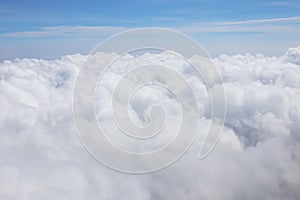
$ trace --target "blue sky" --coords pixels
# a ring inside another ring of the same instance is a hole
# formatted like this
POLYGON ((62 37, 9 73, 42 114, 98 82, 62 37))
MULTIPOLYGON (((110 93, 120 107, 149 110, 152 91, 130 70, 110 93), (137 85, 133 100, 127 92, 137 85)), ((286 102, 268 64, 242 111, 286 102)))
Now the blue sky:
POLYGON ((300 45, 300 1, 291 0, 283 1, 269 0, 261 1, 257 0, 249 1, 221 0, 189 0, 181 1, 175 0, 171 1, 167 0, 137 1, 139 0, 109 1, 89 0, 85 1, 31 0, 26 1, 10 0, 1 0, 0 5, 0 60, 21 57, 53 58, 72 53, 79 53, 86 54, 97 44, 107 37, 129 28, 155 26, 173 28, 183 32, 193 37, 208 50, 211 55, 216 56, 222 53, 232 54, 241 53, 256 53, 260 52, 269 55, 279 55, 289 47, 300 45))

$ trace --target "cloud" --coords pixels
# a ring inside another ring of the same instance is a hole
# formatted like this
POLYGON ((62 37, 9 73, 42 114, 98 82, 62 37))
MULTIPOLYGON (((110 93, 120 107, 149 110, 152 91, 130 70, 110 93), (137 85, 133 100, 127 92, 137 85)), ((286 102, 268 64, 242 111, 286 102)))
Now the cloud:
POLYGON ((239 33, 244 33, 263 36, 266 35, 278 36, 283 35, 290 35, 292 38, 296 33, 300 33, 300 29, 298 24, 296 24, 300 22, 300 16, 294 16, 296 17, 284 18, 261 19, 255 20, 236 21, 226 22, 204 22, 187 25, 188 26, 177 27, 177 29, 183 32, 188 33, 196 34, 205 33, 232 33, 230 34, 239 33), (289 23, 295 23, 292 25, 289 23))
MULTIPOLYGON (((75 133, 71 106, 73 85, 80 66, 86 57, 78 54, 66 56, 54 60, 32 59, 17 59, 0 63, 0 102, 1 106, 0 119, 0 199, 7 199, 152 199, 202 199, 206 200, 259 199, 299 199, 300 177, 299 173, 300 159, 300 104, 300 47, 288 49, 284 55, 277 57, 267 57, 261 54, 253 55, 249 54, 232 56, 222 55, 213 59, 223 78, 228 100, 227 115, 223 136, 211 155, 203 160, 198 160, 196 155, 199 150, 200 137, 183 158, 169 168, 155 173, 136 176, 118 173, 99 164, 84 150, 75 133)), ((109 96, 113 78, 122 74, 123 66, 151 61, 173 64, 180 68, 181 64, 167 55, 153 55, 145 54, 136 58, 128 55, 123 58, 115 69, 108 72, 106 85, 98 90, 99 116, 106 120, 105 98, 109 96)), ((176 102, 163 91, 153 95, 148 95, 154 91, 149 88, 134 98, 132 110, 133 114, 138 113, 158 98, 162 98, 167 106, 175 106, 176 102)), ((207 98, 204 92, 199 92, 198 98, 204 111, 208 109, 207 98)), ((187 72, 186 76, 196 88, 201 88, 201 82, 196 81, 192 73, 187 72)), ((201 128, 208 128, 209 122, 206 113, 202 112, 201 128)), ((104 59, 111 54, 100 53, 94 59, 104 59)))
POLYGON ((114 34, 125 30, 127 29, 123 27, 103 26, 54 26, 50 27, 43 27, 38 30, 34 31, 14 32, 2 34, 5 37, 22 37, 26 38, 41 37, 47 37, 62 36, 60 35, 67 36, 79 36, 94 35, 98 35, 98 37, 100 33, 101 35, 110 34, 114 34))
MULTIPOLYGON (((192 24, 185 26, 173 27, 179 30, 184 32, 211 33, 238 32, 267 33, 295 33, 299 32, 299 26, 291 26, 286 23, 293 22, 300 22, 300 16, 294 16, 292 17, 275 18, 263 19, 259 19, 239 21, 219 22, 204 22, 192 24), (277 23, 283 23, 278 25, 277 23)), ((92 35, 99 36, 99 34, 103 35, 108 34, 113 34, 129 29, 129 27, 119 26, 83 26, 80 25, 76 26, 63 26, 41 27, 34 31, 24 31, 3 33, 1 37, 10 37, 14 38, 17 37, 26 38, 43 37, 66 36, 83 36, 92 35)), ((160 21, 180 20, 176 18, 157 16, 152 19, 160 21)))
POLYGON ((281 22, 287 22, 296 21, 300 21, 300 16, 296 16, 292 17, 276 18, 263 19, 249 20, 240 21, 226 22, 221 23, 219 24, 227 25, 231 25, 248 24, 253 24, 264 23, 281 22))
POLYGON ((291 48, 286 52, 285 56, 285 60, 288 62, 295 63, 293 64, 300 65, 300 46, 296 47, 298 48, 291 48))

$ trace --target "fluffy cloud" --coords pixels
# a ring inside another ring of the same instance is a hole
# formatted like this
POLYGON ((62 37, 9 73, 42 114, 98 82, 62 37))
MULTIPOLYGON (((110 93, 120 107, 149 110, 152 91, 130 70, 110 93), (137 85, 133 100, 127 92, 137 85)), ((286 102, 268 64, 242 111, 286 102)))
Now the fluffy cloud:
MULTIPOLYGON (((66 56, 56 60, 18 59, 3 62, 0 66, 0 102, 1 106, 0 119, 0 199, 151 199, 204 199, 208 200, 257 199, 300 199, 300 175, 299 171, 300 161, 300 47, 289 49, 282 57, 266 57, 260 54, 254 55, 237 55, 233 56, 223 55, 213 59, 223 78, 227 99, 227 114, 223 136, 215 149, 205 160, 198 160, 196 156, 199 150, 198 140, 178 162, 166 169, 153 174, 135 175, 123 174, 104 167, 93 159, 83 148, 74 130, 72 110, 72 96, 73 86, 79 67, 86 57, 79 55, 66 56)), ((174 101, 163 92, 148 96, 153 91, 149 87, 146 93, 137 94, 136 99, 133 100, 132 109, 138 113, 146 107, 145 103, 150 103, 162 98, 166 105, 173 106, 174 101)), ((207 128, 209 122, 205 118, 208 105, 206 93, 199 93, 198 97, 202 107, 204 118, 201 122, 201 127, 207 128)), ((144 60, 158 60, 156 55, 143 55, 135 62, 142 64, 144 60)), ((112 81, 99 90, 98 95, 108 96, 112 81)), ((107 111, 101 108, 106 103, 99 100, 99 118, 107 117, 107 111)), ((172 58, 160 55, 160 62, 178 63, 178 59, 172 62, 172 58)), ((189 81, 196 87, 204 89, 201 83, 196 81, 189 75, 189 81)), ((127 55, 122 63, 131 63, 133 58, 127 55)), ((99 54, 96 59, 105 59, 106 54, 99 54)), ((118 76, 118 71, 111 70, 111 76, 118 76)), ((192 60, 201 59, 194 56, 192 60)))

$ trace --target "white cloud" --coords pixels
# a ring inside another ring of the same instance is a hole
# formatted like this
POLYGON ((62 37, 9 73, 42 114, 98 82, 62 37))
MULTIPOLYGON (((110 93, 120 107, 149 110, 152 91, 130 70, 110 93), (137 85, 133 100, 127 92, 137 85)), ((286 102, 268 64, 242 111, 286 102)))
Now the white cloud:
MULTIPOLYGON (((184 26, 172 27, 178 30, 189 33, 215 33, 226 32, 230 33, 239 32, 254 32, 271 33, 275 34, 282 33, 294 35, 300 31, 299 26, 295 25, 291 25, 288 23, 292 22, 296 23, 300 22, 300 16, 294 16, 292 17, 285 17, 262 19, 258 19, 238 21, 204 22, 191 24, 184 26)), ((123 26, 84 26, 79 25, 75 26, 63 26, 41 27, 34 31, 30 31, 10 32, 1 34, 2 36, 14 38, 17 37, 25 38, 38 37, 71 36, 80 36, 84 37, 88 35, 93 35, 97 36, 105 34, 113 34, 129 29, 129 27, 123 26)), ((169 20, 178 20, 177 18, 173 18, 163 17, 158 16, 153 18, 160 21, 169 20)))
POLYGON ((22 37, 26 38, 37 37, 44 37, 65 36, 81 36, 83 37, 89 35, 94 35, 96 36, 108 34, 114 34, 125 30, 128 29, 124 27, 104 26, 54 26, 52 27, 43 27, 38 30, 34 31, 13 32, 2 34, 5 37, 22 37))
POLYGON ((298 48, 291 48, 286 52, 285 57, 286 61, 289 62, 299 65, 300 65, 300 46, 296 47, 298 48))
POLYGON ((300 16, 295 16, 293 17, 274 18, 264 19, 248 20, 240 21, 226 22, 220 24, 231 25, 248 24, 267 23, 276 22, 293 21, 300 21, 300 16))
MULTIPOLYGON (((249 54, 232 56, 222 55, 214 60, 223 77, 228 99, 227 117, 223 136, 211 155, 201 161, 197 159, 198 145, 194 144, 187 154, 171 167, 156 173, 137 176, 118 173, 107 168, 96 162, 82 147, 74 131, 71 104, 73 86, 78 69, 85 57, 81 55, 72 55, 53 60, 29 59, 17 59, 0 63, 0 102, 1 106, 0 119, 0 199, 143 199, 204 199, 208 200, 257 199, 299 199, 300 177, 299 173, 300 159, 300 103, 300 47, 290 49, 281 57, 266 57, 260 54, 254 55, 249 54)), ((146 101, 153 101, 152 97, 145 93, 135 99, 136 110, 143 108, 146 101)), ((157 59, 156 56, 140 57, 139 61, 157 59)), ((205 95, 201 97, 203 108, 208 110, 205 95)), ((107 96, 109 89, 109 84, 99 93, 107 96)), ((200 122, 204 130, 208 125, 208 120, 204 119, 200 122)), ((123 63, 132 63, 132 57, 127 57, 123 63)), ((169 57, 165 61, 172 64, 173 60, 169 57)), ((110 55, 98 54, 100 59, 110 55)), ((195 86, 200 87, 201 83, 193 82, 195 86)), ((111 76, 117 75, 113 70, 111 76)), ((164 94, 158 93, 157 98, 164 94)), ((167 99, 170 106, 172 102, 167 99)))

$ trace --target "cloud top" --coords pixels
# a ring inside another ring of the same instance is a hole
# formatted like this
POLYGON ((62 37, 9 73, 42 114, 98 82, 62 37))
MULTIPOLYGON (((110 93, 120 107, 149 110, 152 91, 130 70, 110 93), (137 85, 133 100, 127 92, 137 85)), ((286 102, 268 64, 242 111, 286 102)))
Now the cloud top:
MULTIPOLYGON (((263 55, 222 55, 213 59, 222 75, 227 96, 227 116, 223 136, 211 155, 203 161, 196 158, 200 137, 186 155, 171 167, 158 173, 135 176, 115 172, 97 163, 82 147, 74 130, 71 102, 73 85, 79 68, 85 57, 78 54, 66 56, 53 60, 31 59, 17 59, 0 63, 0 131, 1 135, 0 146, 0 199, 148 199, 204 199, 208 200, 257 199, 299 199, 300 176, 299 172, 300 160, 300 103, 300 46, 289 49, 284 55, 277 57, 267 57, 263 55)), ((133 100, 133 108, 137 110, 146 102, 154 100, 150 89, 133 100)), ((208 109, 205 96, 198 95, 202 102, 203 110, 208 109)), ((204 112, 201 127, 208 127, 208 119, 204 112)), ((109 94, 109 86, 99 91, 100 96, 109 94)), ((105 110, 100 107, 100 117, 105 118, 105 110)), ((109 54, 98 54, 98 59, 104 59, 109 54)), ((194 81, 195 87, 201 87, 200 83, 194 81)), ((168 104, 172 107, 172 99, 168 104)), ((144 55, 148 60, 151 56, 144 55)), ((165 96, 164 92, 157 95, 165 96)), ((167 62, 173 62, 168 57, 167 62)), ((129 63, 130 58, 126 58, 129 63)))

